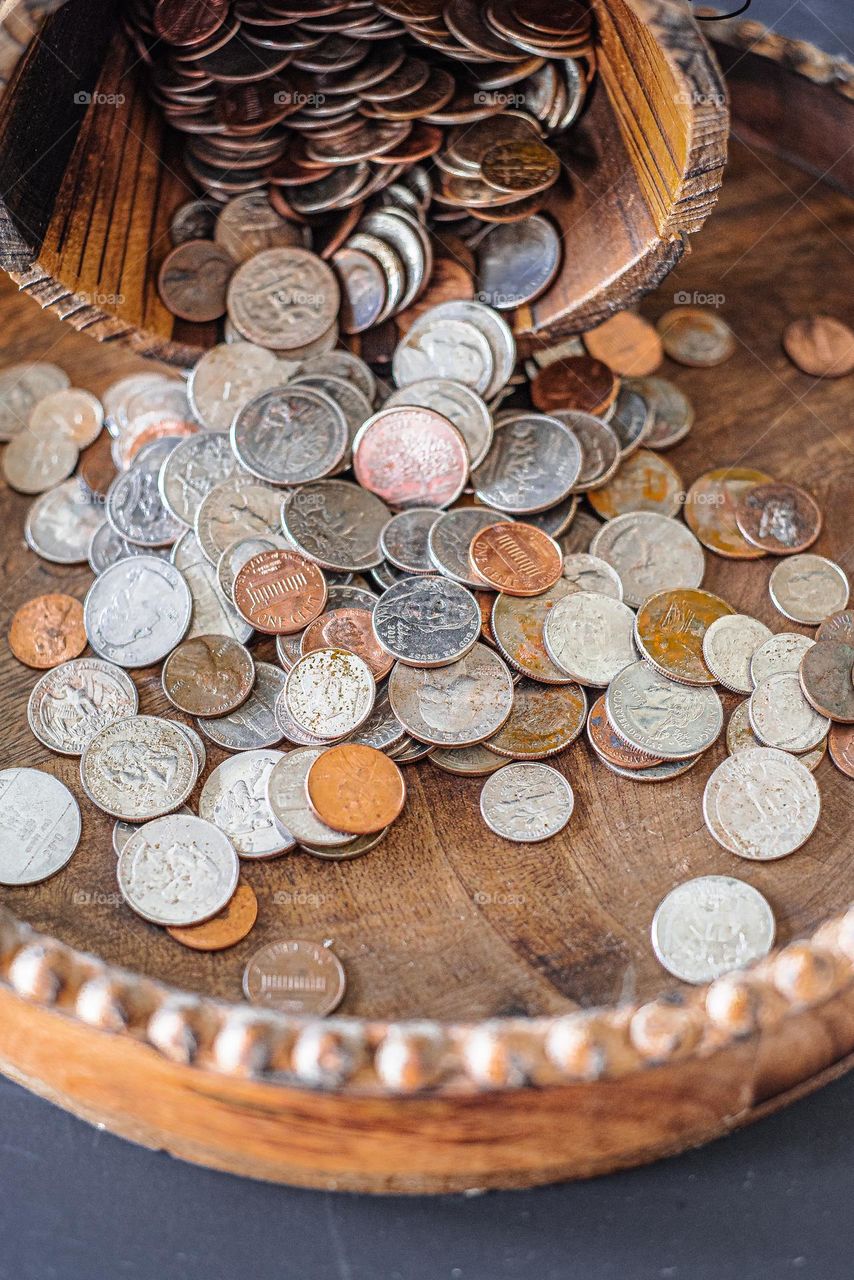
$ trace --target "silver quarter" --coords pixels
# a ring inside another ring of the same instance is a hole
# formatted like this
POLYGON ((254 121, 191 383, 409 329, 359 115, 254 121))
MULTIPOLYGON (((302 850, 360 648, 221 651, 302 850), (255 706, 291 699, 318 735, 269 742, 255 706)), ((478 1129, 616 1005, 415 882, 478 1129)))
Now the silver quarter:
POLYGON ((383 558, 380 542, 381 533, 392 513, 380 499, 351 482, 331 479, 300 487, 284 499, 281 512, 282 527, 294 546, 325 569, 341 572, 359 572, 380 564, 383 558))
POLYGON ((574 680, 581 684, 596 687, 606 687, 623 668, 637 661, 638 656, 633 639, 635 616, 631 609, 620 601, 610 597, 586 592, 575 592, 558 601, 546 616, 544 628, 545 645, 551 659, 574 680))
POLYGON ((771 675, 783 672, 799 673, 802 657, 816 643, 813 639, 798 633, 777 633, 767 640, 753 653, 750 664, 750 675, 754 687, 771 675))
POLYGON ((633 512, 618 516, 604 524, 591 541, 589 552, 607 561, 616 571, 623 585, 625 603, 638 608, 648 597, 661 591, 679 588, 695 589, 701 585, 705 569, 705 556, 701 545, 692 532, 680 521, 651 512, 633 512))
POLYGON ((717 693, 709 686, 689 686, 669 679, 641 660, 626 667, 611 682, 606 695, 606 711, 610 722, 618 734, 637 749, 666 760, 686 759, 704 751, 716 741, 723 727, 723 708, 717 693))
POLYGON ((749 706, 749 719, 752 730, 763 746, 800 754, 812 750, 825 738, 830 728, 830 720, 818 713, 804 697, 799 676, 792 672, 783 672, 766 677, 753 689, 749 706))
POLYGON ((393 393, 384 403, 385 408, 407 405, 414 405, 432 409, 453 423, 464 439, 469 455, 471 468, 477 467, 486 456, 493 438, 493 423, 489 409, 484 400, 471 388, 461 383, 444 378, 433 377, 409 384, 393 393))
POLYGON ((247 471, 271 484, 282 486, 298 485, 322 479, 338 469, 344 461, 351 440, 343 410, 331 398, 321 392, 303 385, 291 385, 264 392, 247 402, 237 414, 231 428, 231 442, 235 455, 247 471))
POLYGON ((249 699, 235 711, 226 716, 206 719, 197 722, 204 735, 217 745, 231 751, 252 751, 275 747, 281 740, 283 735, 276 719, 275 709, 277 700, 284 689, 286 675, 274 664, 256 661, 256 681, 249 699))
POLYGON ((441 513, 434 508, 412 508, 395 515, 382 530, 380 541, 381 549, 386 559, 403 572, 414 575, 435 573, 435 567, 430 558, 428 546, 429 532, 441 513))
POLYGON ((373 611, 373 630, 381 646, 400 662, 417 667, 438 667, 457 661, 470 651, 480 636, 481 616, 477 602, 465 587, 441 577, 423 576, 408 578, 386 590, 373 611))
POLYGON ((108 521, 119 535, 129 541, 145 547, 161 547, 171 545, 184 531, 184 524, 173 516, 164 504, 158 485, 160 469, 171 451, 169 441, 158 441, 167 447, 149 452, 139 458, 131 469, 116 476, 107 493, 105 510, 108 521))
POLYGON ((440 304, 428 313, 438 320, 458 320, 473 326, 480 330, 489 345, 493 367, 492 379, 483 394, 486 401, 491 403, 507 385, 515 369, 517 353, 513 334, 506 320, 497 311, 481 302, 472 300, 457 300, 440 304))
POLYGON ((191 620, 192 600, 187 581, 170 562, 154 556, 141 556, 118 562, 105 570, 94 582, 84 600, 84 622, 90 645, 97 655, 124 668, 146 667, 161 661, 186 635, 191 620))
POLYGON ((191 436, 180 442, 169 454, 162 464, 158 480, 162 502, 175 519, 192 528, 201 502, 208 493, 240 472, 239 464, 231 448, 228 435, 220 432, 211 432, 191 436))
POLYGON ((103 503, 92 502, 77 479, 71 479, 38 497, 28 511, 24 530, 27 543, 39 556, 53 563, 66 564, 82 563, 86 561, 91 540, 96 531, 103 525, 105 521, 103 503))
POLYGON ((197 761, 189 741, 172 722, 150 716, 134 716, 112 722, 90 739, 83 752, 80 767, 82 785, 89 799, 104 812, 127 821, 144 822, 164 815, 178 808, 187 800, 198 778, 197 761))
POLYGON ((703 658, 710 671, 717 681, 732 692, 748 694, 753 690, 750 668, 752 656, 772 635, 770 629, 756 619, 742 614, 733 614, 717 618, 703 635, 703 658))
POLYGON ((829 616, 846 608, 850 592, 849 580, 841 566, 824 557, 812 554, 799 554, 781 560, 772 572, 769 582, 769 591, 775 607, 788 619, 806 625, 817 625, 829 616))
POLYGON ((138 695, 134 683, 120 667, 100 659, 84 657, 67 662, 46 672, 33 687, 28 704, 28 721, 33 734, 50 749, 63 755, 80 755, 88 742, 99 730, 114 720, 135 715, 138 708, 138 695))
POLYGON ((280 385, 287 380, 283 373, 283 367, 274 352, 249 342, 238 341, 233 343, 221 343, 209 349, 191 370, 187 384, 187 395, 190 406, 195 415, 209 432, 227 432, 237 414, 249 400, 268 389, 280 385))
POLYGON ((0 772, 0 884, 10 886, 39 883, 63 868, 76 850, 81 833, 81 817, 77 801, 65 785, 49 773, 29 768, 8 768, 0 772))
MULTIPOLYGON (((112 836, 112 842, 114 853, 118 859, 131 836, 139 830, 139 826, 133 823, 129 823, 122 820, 116 820, 113 827, 112 836)), ((184 805, 174 812, 179 815, 193 816, 191 809, 184 805)))
POLYGON ((615 569, 603 559, 583 552, 574 552, 564 556, 562 578, 574 592, 590 592, 606 596, 619 601, 623 600, 623 588, 619 575, 615 569))
POLYGON ((399 389, 435 376, 467 386, 481 395, 487 392, 494 376, 494 362, 489 344, 479 328, 463 320, 438 318, 433 310, 418 318, 395 350, 392 368, 395 383, 399 389))
POLYGON ((280 532, 281 493, 256 479, 235 477, 209 491, 200 504, 195 518, 195 532, 203 552, 212 565, 216 566, 223 551, 239 538, 254 535, 276 534, 280 532))
POLYGON ((472 474, 472 485, 480 501, 503 512, 520 515, 546 510, 562 500, 570 493, 580 475, 582 458, 580 445, 572 431, 556 418, 544 414, 528 413, 515 416, 497 432, 486 458, 472 474))
POLYGON ((267 785, 274 768, 283 758, 283 752, 264 749, 248 751, 225 760, 212 771, 205 783, 199 798, 199 814, 226 834, 240 857, 248 859, 268 859, 289 851, 295 846, 295 837, 277 819, 267 799, 267 785))
POLYGON ((290 714, 302 729, 326 740, 333 740, 352 734, 366 721, 373 707, 376 693, 375 681, 367 664, 355 654, 339 649, 319 649, 302 657, 287 675, 284 698, 290 714))
POLYGON ((513 680, 503 659, 480 642, 465 657, 447 666, 426 669, 397 664, 389 677, 388 690, 392 709, 409 734, 420 742, 433 746, 461 747, 473 745, 493 736, 509 718, 513 702, 513 680))
POLYGON ((703 812, 707 827, 719 844, 736 855, 754 861, 767 861, 787 856, 803 846, 817 826, 821 807, 819 789, 810 771, 792 754, 771 748, 759 747, 752 750, 739 751, 722 762, 708 780, 703 797, 703 812))
POLYGON ((522 762, 507 765, 488 778, 481 791, 480 808, 484 822, 497 835, 516 842, 533 843, 548 839, 559 833, 569 823, 574 807, 574 793, 568 781, 553 767, 537 763, 522 762))
POLYGON ((312 765, 323 753, 324 748, 300 747, 283 755, 269 775, 267 786, 268 803, 278 823, 291 832, 298 843, 308 841, 313 845, 324 849, 345 847, 353 841, 351 835, 335 831, 318 819, 310 807, 307 796, 307 776, 312 765))
POLYGON ((471 589, 485 589, 487 584, 474 573, 469 560, 469 549, 473 538, 480 530, 507 518, 502 514, 490 508, 464 507, 442 514, 430 530, 428 537, 428 552, 433 565, 445 576, 458 583, 471 589))
POLYGON ((146 921, 165 927, 182 927, 200 923, 214 916, 228 904, 236 889, 239 875, 239 862, 230 841, 212 824, 197 817, 174 814, 144 824, 126 842, 117 861, 118 886, 127 904, 146 921))
POLYGON ((694 984, 705 984, 724 974, 744 967, 767 955, 773 946, 775 934, 775 921, 772 909, 762 894, 752 886, 729 876, 704 876, 687 881, 673 889, 659 905, 653 918, 651 933, 653 949, 662 966, 677 979, 694 984))
POLYGON ((192 599, 192 621, 185 638, 193 638, 200 635, 229 635, 244 645, 253 637, 255 631, 237 611, 232 602, 220 588, 218 574, 203 552, 196 535, 188 530, 173 548, 172 561, 187 583, 192 599))

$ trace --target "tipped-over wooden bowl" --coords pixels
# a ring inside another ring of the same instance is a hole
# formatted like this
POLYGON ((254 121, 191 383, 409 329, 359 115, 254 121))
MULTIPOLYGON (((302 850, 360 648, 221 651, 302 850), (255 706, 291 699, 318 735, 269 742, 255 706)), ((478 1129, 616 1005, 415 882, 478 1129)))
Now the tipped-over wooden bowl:
MULTIPOLYGON (((165 133, 157 107, 148 100, 142 65, 117 29, 117 6, 105 0, 69 0, 47 23, 20 63, 0 111, 0 264, 41 304, 98 339, 123 339, 142 353, 186 366, 218 338, 216 325, 190 325, 171 316, 155 289, 158 269, 169 248, 169 215, 193 191, 180 163, 178 146, 165 133)), ((549 210, 564 232, 566 250, 561 273, 545 295, 513 318, 522 345, 587 329, 655 287, 685 252, 687 234, 698 230, 715 202, 725 159, 728 120, 725 92, 716 63, 686 5, 675 0, 592 0, 599 32, 599 80, 580 128, 580 155, 571 190, 554 195, 549 210)))

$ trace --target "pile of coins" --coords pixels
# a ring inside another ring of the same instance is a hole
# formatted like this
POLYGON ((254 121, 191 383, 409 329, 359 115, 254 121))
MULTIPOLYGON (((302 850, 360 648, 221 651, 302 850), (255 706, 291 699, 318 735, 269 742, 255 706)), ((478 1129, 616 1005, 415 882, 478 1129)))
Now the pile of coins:
MULTIPOLYGON (((14 617, 8 641, 19 660, 45 672, 32 689, 28 718, 34 735, 54 752, 80 757, 81 788, 91 803, 115 819, 118 888, 132 910, 185 945, 211 950, 236 943, 253 928, 258 906, 239 866, 296 850, 337 862, 375 850, 406 806, 403 767, 425 759, 456 776, 483 778, 479 808, 487 828, 511 842, 537 842, 559 833, 573 818, 574 793, 563 769, 549 763, 584 734, 597 761, 627 782, 660 783, 694 769, 725 730, 720 688, 743 697, 726 726, 728 757, 709 777, 702 807, 709 832, 728 852, 747 860, 777 859, 802 848, 818 824, 821 797, 813 773, 827 746, 840 771, 854 778, 854 619, 844 570, 809 550, 821 531, 821 511, 805 490, 748 467, 710 470, 688 487, 662 452, 686 436, 693 408, 673 384, 655 373, 664 351, 684 365, 714 367, 734 350, 734 335, 720 318, 685 306, 663 315, 656 328, 629 314, 519 369, 512 332, 497 310, 460 299, 423 312, 393 353, 391 388, 350 351, 334 349, 295 362, 249 340, 215 347, 182 379, 156 372, 114 383, 99 406, 50 365, 19 366, 0 375, 0 430, 11 440, 3 463, 9 482, 33 493, 29 456, 46 489, 29 510, 25 537, 38 555, 64 564, 88 560, 96 577, 83 603, 60 594, 30 600, 14 617), (799 625, 820 625, 816 639, 770 628, 702 588, 707 552, 732 559, 779 558, 768 585, 776 610, 799 625), (140 714, 132 671, 157 666, 173 717, 140 714), (45 464, 52 450, 63 459, 83 444, 78 478, 45 464), (209 770, 206 742, 228 753, 209 770)), ((669 894, 653 921, 653 946, 666 969, 687 982, 702 981, 763 954, 774 940, 773 914, 756 890, 726 875, 686 883, 669 894)), ((35 883, 65 866, 80 837, 80 808, 63 784, 36 769, 0 772, 1 825, 28 837, 0 850, 0 883, 35 883)), ((291 941, 273 944, 246 969, 246 995, 278 1007, 327 1013, 343 996, 343 969, 326 947, 291 941)))

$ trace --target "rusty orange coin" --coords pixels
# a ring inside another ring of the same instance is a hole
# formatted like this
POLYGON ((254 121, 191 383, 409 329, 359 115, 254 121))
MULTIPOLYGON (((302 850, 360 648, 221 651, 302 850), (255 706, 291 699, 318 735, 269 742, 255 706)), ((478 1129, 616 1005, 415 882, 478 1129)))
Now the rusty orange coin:
POLYGON ((719 618, 735 613, 731 606, 714 594, 698 589, 675 589, 657 593, 644 602, 638 611, 635 626, 635 638, 644 657, 664 675, 681 682, 699 685, 711 685, 716 681, 703 659, 703 638, 710 625, 719 618))
POLYGON ((837 768, 849 778, 854 778, 854 724, 833 723, 830 728, 828 742, 831 757, 837 768))
POLYGON ((815 377, 841 377, 854 371, 854 332, 846 325, 834 317, 816 314, 791 321, 785 328, 782 340, 786 353, 796 366, 804 372, 815 377))
POLYGON ((300 651, 303 656, 318 649, 331 648, 343 649, 355 654, 367 664, 376 681, 380 680, 388 674, 394 663, 394 658, 379 644, 373 630, 371 613, 362 608, 341 608, 323 614, 307 627, 301 636, 300 651))
POLYGON ((310 767, 306 781, 306 790, 310 805, 320 820, 335 830, 356 835, 369 834, 381 831, 396 819, 402 811, 406 795, 406 788, 403 776, 397 765, 379 750, 362 744, 339 744, 323 752, 310 767))
POLYGON ((649 511, 666 516, 676 516, 682 504, 684 489, 682 478, 673 466, 658 454, 646 449, 639 449, 623 461, 613 478, 600 488, 589 491, 587 497, 594 510, 606 520, 632 512, 649 511))
POLYGON ((553 586, 562 573, 563 559, 560 547, 551 537, 534 526, 522 522, 508 523, 501 522, 487 527, 477 533, 470 544, 469 557, 471 566, 490 587, 505 594, 523 597, 539 595, 553 586))
POLYGON ((47 594, 33 599, 18 609, 12 619, 8 636, 10 649, 18 660, 33 668, 48 669, 79 656, 87 646, 82 603, 76 599, 64 594, 47 594))
POLYGON ((573 410, 595 414, 603 412, 615 400, 619 387, 619 380, 611 369, 603 362, 590 356, 572 356, 556 361, 540 370, 531 385, 531 397, 536 407, 547 413, 556 409, 573 410))
POLYGON ((241 879, 232 898, 226 907, 214 917, 200 924, 184 927, 168 927, 166 931, 177 941, 191 949, 206 952, 224 950, 237 944, 249 934, 257 919, 258 905, 255 893, 249 884, 241 879))
POLYGON ((740 531, 736 521, 736 509, 741 496, 754 486, 771 482, 772 477, 758 469, 743 467, 731 467, 712 470, 699 477, 689 488, 684 505, 684 518, 690 529, 706 548, 725 558, 746 560, 762 558, 766 553, 761 548, 751 545, 740 531))
POLYGON ((660 336, 652 325, 634 312, 625 311, 616 314, 596 328, 583 335, 584 345, 591 356, 603 362, 617 375, 638 377, 652 375, 659 367, 663 358, 663 348, 660 336))
POLYGON ((301 631, 322 614, 327 598, 327 582, 318 566, 297 551, 278 549, 254 555, 238 572, 233 585, 234 603, 243 618, 259 631, 269 634, 291 634, 301 631))
POLYGON ((607 717, 605 706, 605 695, 601 694, 596 700, 590 709, 587 720, 588 738, 595 751, 607 761, 620 767, 635 770, 651 767, 662 763, 662 759, 634 748, 616 733, 607 717))
POLYGON ((513 704, 510 716, 495 736, 482 744, 496 755, 519 761, 544 759, 561 752, 577 738, 584 726, 587 708, 585 692, 576 682, 560 685, 546 685, 524 677, 515 688, 513 704))

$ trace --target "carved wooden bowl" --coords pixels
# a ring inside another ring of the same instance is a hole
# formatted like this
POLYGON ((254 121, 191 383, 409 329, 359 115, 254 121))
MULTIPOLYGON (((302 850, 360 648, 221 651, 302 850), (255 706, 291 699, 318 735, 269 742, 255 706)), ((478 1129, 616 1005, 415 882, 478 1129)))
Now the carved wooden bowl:
MULTIPOLYGON (((0 890, 0 1068, 57 1103, 137 1141, 234 1172, 317 1187, 407 1192, 528 1185, 640 1163, 726 1133, 846 1068, 854 1047, 854 865, 851 853, 853 784, 824 759, 816 774, 824 804, 820 827, 804 850, 778 863, 752 864, 732 858, 709 838, 701 817, 701 790, 724 745, 684 778, 653 788, 616 779, 579 743, 556 761, 576 788, 576 812, 566 833, 538 847, 513 846, 490 835, 477 816, 478 780, 454 780, 426 763, 407 770, 411 803, 379 849, 351 863, 327 864, 299 855, 243 868, 260 901, 259 923, 250 937, 231 951, 206 956, 186 950, 117 901, 109 820, 85 802, 82 844, 66 870, 38 887, 0 890), (767 894, 779 922, 779 950, 756 967, 696 990, 669 980, 653 957, 648 930, 656 904, 675 883, 706 873, 735 873, 767 894), (284 936, 330 941, 348 971, 348 992, 339 1015, 319 1023, 261 1011, 239 1002, 242 967, 258 945, 284 936)), ((854 182, 845 154, 854 114, 849 71, 812 53, 804 76, 785 63, 804 49, 774 43, 771 58, 744 51, 736 28, 719 48, 731 70, 738 132, 749 112, 749 142, 736 145, 719 212, 673 279, 644 304, 651 319, 673 305, 674 293, 724 294, 722 310, 740 339, 735 357, 714 371, 665 368, 697 405, 693 435, 669 455, 688 483, 710 466, 748 462, 811 488, 826 512, 819 550, 854 570, 851 531, 854 477, 848 380, 814 382, 788 364, 779 344, 784 322, 816 308, 844 317, 851 269, 843 239, 851 219, 854 182), (835 161, 832 186, 814 171, 835 161)), ((90 343, 5 290, 2 363, 40 355, 64 363, 76 382, 98 391, 139 362, 90 343)), ((26 501, 2 490, 4 613, 42 591, 59 589, 83 596, 91 575, 37 561, 21 540, 26 501)), ((35 678, 3 649, 0 662, 6 765, 31 764, 54 772, 81 796, 75 761, 49 754, 26 729, 26 699, 35 678)), ((781 630, 766 589, 771 562, 726 562, 709 555, 706 584, 781 630)), ((137 673, 143 712, 165 710, 156 672, 137 673)))
MULTIPOLYGON (((171 246, 168 231, 171 212, 194 191, 184 174, 175 137, 165 136, 158 109, 149 101, 138 57, 115 32, 117 6, 108 0, 72 0, 51 17, 19 67, 0 111, 0 262, 41 304, 98 339, 124 339, 140 352, 186 366, 217 339, 217 325, 186 324, 166 311, 155 289, 158 269, 171 246)), ((566 234, 562 272, 544 296, 512 317, 521 344, 589 328, 655 286, 683 255, 687 235, 700 228, 716 198, 725 157, 727 109, 718 69, 687 7, 678 0, 591 0, 597 16, 599 79, 579 132, 577 172, 570 191, 555 191, 549 210, 566 234)))

